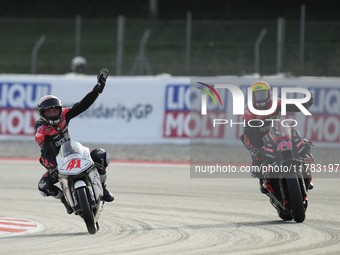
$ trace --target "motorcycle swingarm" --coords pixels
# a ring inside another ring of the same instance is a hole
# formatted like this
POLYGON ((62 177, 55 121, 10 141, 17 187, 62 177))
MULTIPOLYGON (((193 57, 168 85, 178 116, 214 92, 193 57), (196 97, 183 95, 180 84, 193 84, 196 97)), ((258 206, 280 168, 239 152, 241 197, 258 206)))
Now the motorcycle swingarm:
POLYGON ((268 192, 266 195, 273 201, 272 204, 275 208, 276 209, 278 209, 286 211, 286 209, 283 205, 282 202, 277 199, 271 192, 268 192))

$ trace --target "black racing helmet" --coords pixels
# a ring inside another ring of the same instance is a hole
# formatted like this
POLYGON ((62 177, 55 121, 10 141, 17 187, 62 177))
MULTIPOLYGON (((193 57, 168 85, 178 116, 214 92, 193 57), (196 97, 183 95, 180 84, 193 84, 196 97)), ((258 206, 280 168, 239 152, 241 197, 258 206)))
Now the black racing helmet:
POLYGON ((41 118, 47 125, 54 126, 56 125, 61 121, 62 117, 62 104, 60 100, 56 97, 52 95, 46 95, 39 100, 38 106, 38 110, 41 118), (52 117, 49 117, 45 115, 45 110, 46 110, 50 108, 54 108, 54 107, 58 108, 59 111, 57 115, 52 117))

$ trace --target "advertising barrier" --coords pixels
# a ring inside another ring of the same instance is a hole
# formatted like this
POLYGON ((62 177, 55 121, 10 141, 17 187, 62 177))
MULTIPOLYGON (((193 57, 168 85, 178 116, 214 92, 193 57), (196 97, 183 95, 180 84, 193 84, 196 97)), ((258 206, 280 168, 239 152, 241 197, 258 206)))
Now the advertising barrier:
MULTIPOLYGON (((69 127, 71 137, 82 142, 97 143, 145 144, 156 143, 189 144, 190 138, 195 138, 204 143, 217 143, 235 145, 242 145, 239 138, 243 131, 242 115, 233 115, 233 101, 231 92, 227 89, 220 88, 216 89, 221 101, 214 102, 211 97, 207 97, 207 110, 210 115, 201 115, 201 97, 205 92, 200 88, 200 82, 206 83, 213 87, 219 83, 235 85, 240 88, 245 96, 245 106, 247 101, 247 88, 254 82, 260 80, 266 81, 273 87, 277 87, 280 93, 282 87, 296 87, 308 89, 314 93, 314 105, 308 109, 312 115, 307 116, 302 113, 288 113, 280 119, 295 119, 298 124, 296 128, 300 134, 321 147, 340 147, 340 78, 303 77, 299 78, 275 78, 271 77, 253 78, 231 77, 216 78, 198 77, 192 78, 182 77, 147 76, 139 77, 120 77, 110 76, 108 80, 104 91, 89 109, 77 117, 71 120, 69 127), (222 119, 229 120, 226 124, 213 126, 213 119, 222 119), (230 121, 235 124, 231 128, 230 121)), ((34 140, 34 123, 39 117, 37 110, 37 105, 40 98, 45 95, 52 94, 60 98, 64 107, 70 107, 81 99, 92 89, 96 82, 96 76, 44 75, 11 75, 1 74, 0 79, 0 140, 34 140)), ((291 93, 290 98, 297 98, 297 94, 291 93)))
MULTIPOLYGON (((212 77, 206 77, 202 78, 191 78, 191 99, 191 104, 194 113, 201 105, 201 99, 196 104, 194 98, 200 99, 200 96, 207 93, 203 92, 199 93, 200 95, 192 95, 198 93, 203 88, 200 84, 204 83, 214 87, 214 84, 231 84, 237 86, 242 91, 245 98, 244 104, 246 109, 247 97, 247 90, 252 83, 259 80, 265 81, 270 84, 272 88, 276 87, 279 93, 277 97, 281 98, 281 88, 301 88, 306 89, 314 93, 314 104, 308 110, 312 115, 305 115, 300 112, 288 112, 285 116, 279 115, 279 118, 286 123, 288 119, 294 120, 297 124, 295 128, 299 131, 302 136, 307 138, 319 147, 328 147, 339 148, 340 130, 340 124, 339 120, 340 114, 340 91, 339 78, 310 77, 292 78, 281 78, 271 77, 253 78, 231 77, 216 78, 212 77), (200 90, 195 88, 201 87, 200 90)), ((215 111, 219 104, 217 100, 217 93, 221 98, 222 104, 226 109, 226 117, 222 118, 214 117, 214 119, 219 119, 224 120, 224 124, 215 126, 214 128, 224 128, 224 135, 222 139, 218 137, 206 136, 205 139, 196 139, 191 141, 206 143, 217 143, 235 145, 240 145, 239 138, 243 132, 244 123, 242 121, 242 115, 237 115, 233 114, 233 96, 229 89, 216 89, 216 95, 211 91, 212 97, 207 96, 207 107, 208 115, 199 114, 202 116, 208 116, 212 118, 211 112, 215 111), (216 98, 215 105, 212 98, 216 98)), ((287 93, 287 98, 300 98, 304 95, 297 93, 287 93)), ((204 129, 204 125, 200 127, 204 129)))
MULTIPOLYGON (((178 78, 174 80, 161 77, 119 77, 109 76, 104 91, 89 109, 69 122, 69 131, 72 138, 81 142, 98 143, 142 144, 151 143, 188 143, 188 139, 172 141, 163 136, 163 122, 165 99, 164 92, 167 84, 189 84, 189 78, 178 78)), ((56 76, 44 75, 0 75, 0 140, 6 140, 13 139, 34 141, 34 123, 39 117, 37 109, 38 102, 41 97, 48 94, 56 95, 62 102, 64 107, 70 107, 81 99, 92 90, 97 81, 96 76, 78 76, 60 75, 56 76)))

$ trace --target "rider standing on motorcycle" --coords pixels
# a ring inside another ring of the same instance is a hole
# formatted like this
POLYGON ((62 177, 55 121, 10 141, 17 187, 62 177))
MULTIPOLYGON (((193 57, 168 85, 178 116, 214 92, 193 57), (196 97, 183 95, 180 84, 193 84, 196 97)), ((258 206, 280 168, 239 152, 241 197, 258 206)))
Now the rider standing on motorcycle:
MULTIPOLYGON (((263 126, 259 127, 262 123, 261 122, 257 123, 251 119, 265 120, 266 119, 276 119, 281 110, 281 101, 282 100, 278 99, 277 106, 276 110, 269 115, 265 116, 261 116, 251 113, 247 107, 243 116, 243 120, 247 122, 252 120, 252 127, 247 124, 244 128, 244 135, 242 136, 247 147, 249 149, 252 159, 252 166, 260 167, 263 161, 259 157, 261 149, 264 145, 262 139, 264 135, 268 133, 271 124, 273 123, 270 121, 263 121, 263 126)), ((252 91, 252 100, 254 108, 260 110, 266 110, 271 108, 272 104, 272 91, 270 86, 268 83, 261 81, 257 81, 251 85, 252 91)), ((263 182, 263 175, 261 171, 252 171, 251 176, 260 179, 260 188, 262 193, 267 193, 268 191, 262 186, 263 182)), ((300 112, 300 109, 295 105, 291 104, 286 106, 287 112, 300 112)), ((305 108, 309 108, 313 103, 313 94, 311 91, 311 97, 309 101, 302 104, 305 108)), ((312 183, 309 184, 309 189, 312 189, 313 187, 312 183)))
MULTIPOLYGON (((40 163, 47 169, 47 172, 43 175, 38 184, 39 193, 44 196, 52 196, 57 199, 60 199, 65 206, 70 215, 73 211, 66 201, 60 188, 54 185, 54 184, 58 182, 58 171, 56 161, 56 156, 58 153, 61 145, 70 139, 68 128, 69 121, 89 108, 95 101, 99 95, 104 89, 109 72, 107 69, 101 69, 99 74, 97 77, 97 82, 92 91, 87 94, 81 101, 76 103, 71 108, 62 108, 62 103, 57 97, 50 95, 45 96, 41 98, 38 104, 38 110, 41 118, 35 122, 35 141, 39 144, 41 151, 40 163)), ((106 172, 106 168, 109 163, 109 156, 104 149, 98 149, 91 151, 91 156, 99 173, 103 188, 103 197, 104 201, 110 202, 114 200, 113 196, 106 188, 105 182, 107 177, 106 172)))

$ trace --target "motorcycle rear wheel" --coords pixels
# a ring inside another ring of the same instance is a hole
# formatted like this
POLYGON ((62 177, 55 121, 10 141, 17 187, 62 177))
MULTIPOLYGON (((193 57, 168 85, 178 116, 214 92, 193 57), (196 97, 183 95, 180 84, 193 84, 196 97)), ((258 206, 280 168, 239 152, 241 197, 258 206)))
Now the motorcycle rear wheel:
POLYGON ((305 219, 305 210, 304 206, 301 192, 299 183, 295 173, 289 173, 286 178, 287 182, 289 198, 289 201, 292 212, 293 217, 295 221, 295 222, 300 223, 304 221, 305 219))
POLYGON ((77 189, 77 193, 79 202, 82 212, 82 216, 86 224, 88 232, 91 234, 95 234, 97 230, 92 210, 90 208, 85 187, 82 187, 77 189))

